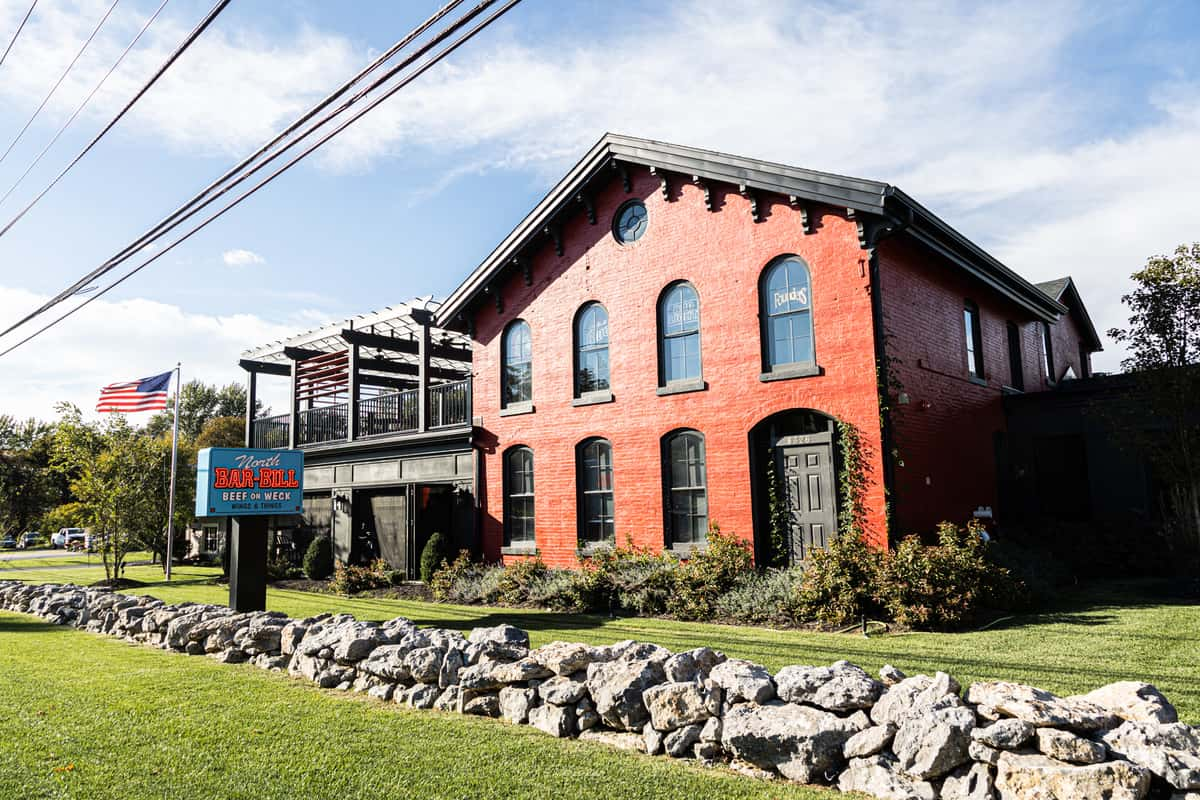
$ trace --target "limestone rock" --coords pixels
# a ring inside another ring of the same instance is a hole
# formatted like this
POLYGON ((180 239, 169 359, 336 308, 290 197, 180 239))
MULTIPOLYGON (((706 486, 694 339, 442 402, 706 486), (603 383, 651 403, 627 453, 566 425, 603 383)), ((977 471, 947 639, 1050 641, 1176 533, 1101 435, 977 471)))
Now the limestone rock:
POLYGON ((704 742, 715 742, 719 743, 722 739, 723 726, 721 718, 715 716, 706 721, 701 732, 700 740, 704 742))
POLYGON ((697 723, 693 723, 674 730, 667 734, 663 740, 663 747, 667 755, 677 758, 685 757, 690 753, 694 745, 700 741, 700 737, 703 726, 697 723))
POLYGON ((536 690, 516 687, 505 687, 499 690, 498 699, 501 716, 506 720, 514 724, 526 724, 530 710, 536 704, 537 694, 536 690))
POLYGON ((848 759, 872 756, 884 750, 891 744, 896 732, 896 727, 890 723, 880 726, 874 726, 861 730, 848 739, 844 746, 844 756, 848 759))
POLYGON ((643 691, 643 701, 649 712, 652 726, 661 731, 671 731, 695 723, 702 723, 713 715, 707 692, 695 682, 674 682, 651 686, 643 691))
POLYGON ((810 784, 841 766, 843 746, 847 740, 862 728, 853 722, 820 709, 775 701, 763 706, 744 704, 734 705, 722 719, 722 743, 733 755, 762 769, 774 769, 787 778, 810 784))
POLYGON ((1164 724, 1142 723, 1126 721, 1114 730, 1104 733, 1101 738, 1105 745, 1116 755, 1144 767, 1178 790, 1200 790, 1200 730, 1181 723, 1164 724))
POLYGON ((635 733, 626 733, 596 729, 592 729, 579 734, 579 740, 602 744, 619 749, 640 752, 644 752, 645 743, 643 736, 635 733))
POLYGON ((972 740, 968 747, 968 754, 971 760, 992 766, 996 766, 999 762, 1000 755, 1003 751, 989 746, 978 741, 972 740))
POLYGON ((1133 681, 1122 681, 1109 684, 1084 695, 1072 696, 1067 700, 1082 700, 1102 707, 1125 720, 1136 722, 1159 723, 1178 723, 1177 711, 1161 692, 1151 684, 1133 681))
POLYGON ((1095 703, 1079 699, 1066 699, 1044 690, 1018 683, 998 681, 974 683, 968 690, 968 701, 973 704, 985 704, 994 708, 1002 714, 1026 721, 1036 727, 1056 727, 1079 732, 1091 732, 1112 727, 1119 721, 1115 715, 1095 703))
POLYGON ((680 682, 701 680, 707 677, 715 665, 725 660, 723 655, 707 647, 703 647, 673 655, 664 662, 664 671, 669 682, 680 682))
POLYGON ((577 643, 553 642, 531 652, 529 657, 557 675, 568 675, 588 668, 590 664, 609 661, 613 658, 607 649, 577 643))
POLYGON ((931 783, 911 777, 903 772, 895 761, 883 755, 877 755, 868 757, 852 759, 838 778, 837 787, 844 792, 859 792, 886 800, 937 800, 938 792, 931 783))
POLYGON ((944 779, 940 792, 940 800, 995 800, 994 782, 991 771, 988 766, 982 763, 974 763, 968 767, 964 766, 956 770, 944 779))
POLYGON ((1086 798, 1102 798, 1106 800, 1142 800, 1147 794, 1150 784, 1150 772, 1144 768, 1124 761, 1115 761, 1085 766, 1076 766, 1053 760, 1042 755, 1030 755, 1002 752, 999 759, 995 784, 1002 800, 1082 800, 1086 798))
POLYGON ((576 732, 576 717, 574 708, 570 706, 543 705, 528 710, 528 721, 530 725, 551 735, 561 738, 573 736, 576 732))
POLYGON ((543 702, 559 705, 573 705, 578 703, 587 696, 588 688, 586 681, 581 681, 565 676, 557 676, 541 682, 537 688, 538 695, 543 702))
POLYGON ((649 720, 650 715, 643 701, 643 693, 645 689, 663 682, 665 678, 661 662, 649 660, 595 662, 588 667, 587 687, 602 720, 611 727, 618 730, 639 730, 649 720))
POLYGON ((406 683, 412 680, 411 672, 404 662, 406 651, 401 645, 383 645, 374 649, 369 656, 358 663, 357 667, 360 671, 392 681, 406 683))
POLYGON ((656 730, 652 725, 646 725, 642 732, 644 743, 644 751, 649 755, 657 755, 661 753, 663 749, 663 744, 665 736, 663 732, 656 730))
POLYGON ((902 769, 912 775, 922 779, 935 778, 945 774, 969 760, 968 750, 975 721, 974 713, 962 706, 939 709, 923 715, 908 718, 899 726, 892 744, 892 748, 902 769))
POLYGON ((496 717, 500 716, 499 692, 485 692, 468 698, 464 698, 461 704, 461 713, 469 715, 496 717))
POLYGON ((890 664, 886 664, 879 670, 879 679, 884 685, 889 687, 897 684, 904 680, 907 676, 902 671, 890 664))
POLYGON ((438 683, 441 669, 441 665, 444 655, 444 651, 435 647, 422 647, 411 650, 404 658, 404 664, 408 669, 413 679, 420 683, 438 683))
POLYGON ((870 710, 871 720, 878 725, 889 723, 899 725, 908 718, 924 715, 940 709, 961 706, 960 687, 952 677, 939 671, 935 676, 917 675, 906 678, 886 690, 870 710))
POLYGON ((1049 757, 1064 762, 1076 764, 1093 764, 1103 762, 1108 751, 1104 744, 1085 739, 1069 732, 1051 728, 1038 728, 1037 733, 1037 747, 1040 752, 1049 757))
POLYGON ((436 684, 426 683, 420 683, 413 687, 408 691, 407 698, 408 705, 415 709, 427 710, 432 709, 441 691, 436 684))
POLYGON ((502 684, 524 683, 531 680, 537 680, 551 677, 555 674, 531 658, 525 658, 514 662, 497 664, 492 667, 491 676, 495 682, 502 684))
POLYGON ((831 667, 788 666, 779 671, 775 677, 778 695, 783 700, 795 703, 808 703, 832 711, 849 711, 871 707, 878 699, 884 688, 882 684, 869 676, 864 670, 846 661, 838 661, 831 667))
POLYGON ((988 725, 975 728, 972 732, 972 739, 992 748, 1008 750, 1015 750, 1022 747, 1034 736, 1035 728, 1030 724, 1022 720, 1008 718, 996 721, 988 725))
POLYGON ((449 712, 453 712, 460 711, 460 706, 462 694, 461 686, 453 685, 442 689, 441 693, 438 695, 433 704, 433 709, 438 711, 449 712))
POLYGON ((763 666, 741 659, 729 659, 713 667, 710 673, 710 678, 725 691, 726 700, 732 704, 742 701, 763 704, 773 699, 776 695, 776 688, 769 671, 763 666))

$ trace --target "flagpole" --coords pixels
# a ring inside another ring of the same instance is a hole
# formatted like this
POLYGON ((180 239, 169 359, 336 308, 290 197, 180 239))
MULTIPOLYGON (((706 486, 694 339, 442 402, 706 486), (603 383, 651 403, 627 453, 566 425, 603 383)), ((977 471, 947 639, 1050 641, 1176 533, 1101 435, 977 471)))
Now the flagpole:
POLYGON ((176 371, 176 389, 169 488, 167 531, 167 545, 165 559, 165 572, 166 580, 171 580, 171 569, 172 563, 175 495, 177 464, 178 437, 180 398, 182 389, 181 374, 181 364, 177 362, 176 371))

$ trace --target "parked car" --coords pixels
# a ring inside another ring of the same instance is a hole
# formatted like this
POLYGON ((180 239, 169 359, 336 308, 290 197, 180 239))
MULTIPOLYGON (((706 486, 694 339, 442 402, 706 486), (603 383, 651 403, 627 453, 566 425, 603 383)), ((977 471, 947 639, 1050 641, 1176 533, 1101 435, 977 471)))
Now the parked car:
POLYGON ((30 531, 22 534, 18 539, 16 545, 18 549, 27 549, 36 546, 40 541, 41 537, 39 532, 34 531, 30 531))
POLYGON ((11 535, 5 535, 3 539, 0 539, 0 549, 15 549, 17 544, 16 539, 11 535))
POLYGON ((70 548, 72 543, 78 543, 78 547, 83 547, 86 537, 84 528, 72 527, 70 528, 62 528, 55 534, 51 538, 51 544, 55 547, 70 548))

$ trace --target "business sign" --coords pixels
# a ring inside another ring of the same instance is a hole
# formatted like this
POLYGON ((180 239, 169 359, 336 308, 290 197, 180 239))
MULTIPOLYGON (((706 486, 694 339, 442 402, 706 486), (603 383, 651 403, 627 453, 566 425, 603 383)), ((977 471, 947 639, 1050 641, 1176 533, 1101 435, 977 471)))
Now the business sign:
POLYGON ((279 515, 296 514, 302 512, 303 482, 303 453, 298 450, 280 450, 241 448, 206 448, 199 451, 197 459, 196 498, 196 517, 222 516, 279 515))

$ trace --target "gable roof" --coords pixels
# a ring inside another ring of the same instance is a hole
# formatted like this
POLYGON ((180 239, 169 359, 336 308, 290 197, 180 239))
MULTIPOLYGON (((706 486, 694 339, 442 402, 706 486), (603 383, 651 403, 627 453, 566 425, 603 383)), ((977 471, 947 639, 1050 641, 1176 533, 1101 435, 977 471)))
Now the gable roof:
POLYGON ((1084 333, 1088 336, 1094 352, 1102 351, 1102 342, 1071 276, 1065 276, 1057 279, 1036 283, 1037 288, 1050 297, 1066 306, 1070 313, 1076 313, 1082 325, 1084 333))
POLYGON ((659 170, 843 208, 891 225, 893 230, 917 240, 1042 319, 1052 321, 1067 310, 1065 306, 1018 275, 896 187, 881 182, 816 171, 695 148, 622 135, 606 133, 443 302, 436 315, 438 326, 462 329, 464 314, 525 248, 543 243, 555 218, 576 211, 580 191, 599 176, 625 164, 649 167, 659 170))

